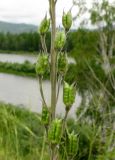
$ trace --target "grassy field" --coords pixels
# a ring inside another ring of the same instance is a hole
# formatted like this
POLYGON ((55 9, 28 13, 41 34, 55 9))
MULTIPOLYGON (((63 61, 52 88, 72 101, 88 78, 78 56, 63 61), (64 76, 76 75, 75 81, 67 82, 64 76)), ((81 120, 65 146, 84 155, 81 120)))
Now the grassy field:
MULTIPOLYGON (((40 115, 36 113, 33 113, 28 110, 23 108, 20 106, 16 106, 9 104, 0 103, 0 160, 49 160, 49 153, 47 145, 47 141, 45 144, 44 128, 42 125, 40 115)), ((78 151, 77 155, 74 160, 114 160, 115 153, 113 145, 114 137, 114 131, 109 131, 106 137, 105 142, 102 141, 103 137, 101 131, 101 126, 93 126, 88 123, 83 123, 79 121, 76 124, 76 121, 72 119, 68 119, 67 123, 69 127, 70 128, 68 128, 70 132, 73 130, 77 133, 78 137, 78 151)))
MULTIPOLYGON (((6 104, 0 103, 0 160, 39 160, 42 152, 43 134, 43 132, 44 128, 42 127, 39 114, 33 113, 23 108, 17 107, 10 104, 6 104)), ((47 160, 48 160, 47 156, 48 157, 47 153, 44 153, 44 159, 47 160)))

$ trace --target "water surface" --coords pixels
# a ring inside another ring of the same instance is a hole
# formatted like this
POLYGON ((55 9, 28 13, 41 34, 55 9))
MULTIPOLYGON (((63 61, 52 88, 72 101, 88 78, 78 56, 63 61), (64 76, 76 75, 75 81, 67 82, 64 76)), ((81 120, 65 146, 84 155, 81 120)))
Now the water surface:
MULTIPOLYGON (((30 63, 35 63, 37 59, 37 55, 22 54, 12 54, 4 53, 0 53, 0 61, 3 62, 10 62, 14 63, 15 62, 20 63, 24 63, 24 61, 27 61, 25 60, 32 62, 30 63)), ((69 57, 68 59, 69 63, 75 63, 75 60, 74 59, 69 57)))
POLYGON ((3 62, 10 62, 14 63, 15 62, 22 63, 27 60, 31 62, 31 63, 35 63, 37 58, 37 56, 33 55, 27 55, 13 54, 4 53, 0 53, 0 61, 3 62))
MULTIPOLYGON (((20 104, 29 109, 36 112, 41 112, 41 98, 39 90, 39 85, 37 80, 32 78, 23 77, 14 75, 0 73, 0 101, 6 102, 7 103, 11 103, 16 105, 20 105, 20 104)), ((50 82, 48 81, 44 81, 43 83, 45 96, 47 100, 48 105, 50 106, 50 82)), ((57 106, 57 113, 60 114, 64 114, 65 109, 64 105, 62 101, 62 87, 61 89, 59 99, 57 106)), ((70 115, 74 116, 75 115, 75 111, 78 106, 79 106, 81 99, 77 94, 76 99, 76 101, 73 106, 71 110, 70 115)))

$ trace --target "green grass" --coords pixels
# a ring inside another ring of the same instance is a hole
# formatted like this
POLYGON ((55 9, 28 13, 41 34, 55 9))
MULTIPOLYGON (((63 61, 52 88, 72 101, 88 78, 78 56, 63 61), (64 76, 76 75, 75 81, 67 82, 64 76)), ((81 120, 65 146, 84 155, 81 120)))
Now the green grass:
POLYGON ((12 74, 20 76, 29 77, 35 77, 35 74, 31 73, 20 72, 11 70, 6 70, 2 68, 0 68, 0 72, 3 73, 12 74))
POLYGON ((25 61, 25 62, 21 64, 17 63, 5 62, 0 62, 0 72, 5 73, 13 74, 22 76, 26 76, 35 77, 36 76, 35 69, 35 65, 29 62, 30 61, 25 61))
MULTIPOLYGON (((36 77, 35 64, 30 63, 29 61, 25 61, 25 62, 21 64, 17 63, 5 62, 0 62, 0 71, 1 73, 5 73, 17 75, 24 76, 32 77, 36 77)), ((44 75, 44 79, 48 79, 49 76, 48 73, 44 75)))
POLYGON ((31 52, 29 51, 18 51, 4 50, 0 50, 0 53, 5 53, 12 54, 16 54, 17 56, 17 54, 21 55, 19 54, 24 55, 22 54, 27 55, 25 54, 30 55, 38 55, 38 52, 36 51, 31 52))
MULTIPOLYGON (((41 155, 43 138, 43 132, 44 128, 42 127, 39 114, 30 112, 30 111, 23 108, 17 107, 10 104, 8 104, 0 103, 0 160, 39 160, 41 155)), ((48 154, 46 151, 44 154, 44 159, 47 160, 48 160, 48 154)))
MULTIPOLYGON (((21 64, 17 63, 5 62, 0 62, 0 72, 3 73, 12 74, 21 76, 30 77, 36 77, 35 64, 30 63, 29 61, 25 61, 25 62, 21 64)), ((66 81, 71 82, 73 82, 74 78, 75 80, 76 74, 76 65, 74 64, 69 64, 69 66, 67 74, 65 78, 66 78, 66 81), (72 69, 72 73, 71 71, 72 69)), ((44 74, 44 79, 45 79, 49 80, 50 78, 49 73, 45 73, 47 74, 44 74)))
MULTIPOLYGON (((49 160, 49 152, 48 147, 46 142, 44 150, 41 149, 43 149, 44 141, 44 128, 42 125, 40 115, 36 113, 34 113, 20 106, 16 106, 9 104, 0 103, 0 160, 49 160), (40 156, 42 155, 43 157, 40 156)), ((74 160, 114 160, 115 152, 113 148, 114 136, 114 131, 112 131, 112 130, 108 132, 105 138, 105 143, 103 140, 102 130, 102 126, 100 125, 91 125, 87 122, 83 121, 85 122, 79 121, 77 122, 73 119, 68 119, 67 123, 69 128, 68 128, 71 133, 74 129, 74 131, 78 136, 78 152, 74 160)))
POLYGON ((3 68, 0 68, 0 73, 14 74, 15 75, 27 77, 35 77, 37 76, 33 73, 29 73, 20 71, 19 73, 19 71, 11 70, 12 69, 7 70, 3 68))

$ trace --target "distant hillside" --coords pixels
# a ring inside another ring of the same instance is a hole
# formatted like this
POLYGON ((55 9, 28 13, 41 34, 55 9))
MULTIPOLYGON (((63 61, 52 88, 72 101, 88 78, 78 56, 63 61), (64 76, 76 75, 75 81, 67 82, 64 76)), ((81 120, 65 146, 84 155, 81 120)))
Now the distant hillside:
POLYGON ((33 25, 20 23, 20 24, 15 23, 11 23, 0 21, 0 32, 2 32, 7 33, 5 32, 15 33, 30 32, 37 31, 37 26, 33 25))

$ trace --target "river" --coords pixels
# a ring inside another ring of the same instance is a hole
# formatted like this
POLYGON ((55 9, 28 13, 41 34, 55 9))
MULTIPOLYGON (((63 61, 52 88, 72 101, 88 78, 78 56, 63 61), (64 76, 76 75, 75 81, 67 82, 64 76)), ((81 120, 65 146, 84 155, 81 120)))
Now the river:
MULTIPOLYGON (((34 78, 23 77, 19 76, 13 75, 8 74, 0 73, 0 101, 6 102, 7 103, 11 103, 17 105, 21 105, 33 111, 40 113, 41 111, 41 98, 39 90, 39 85, 38 81, 34 78)), ((63 91, 62 86, 60 92, 59 100, 57 104, 57 113, 61 115, 64 114, 65 108, 62 97, 63 97, 63 91)), ((44 93, 48 104, 50 107, 50 87, 51 89, 50 82, 48 81, 44 81, 43 84, 44 93)), ((75 111, 76 109, 79 105, 81 100, 80 96, 76 95, 76 100, 70 112, 71 117, 72 116, 75 116, 75 111)), ((25 56, 20 55, 16 56, 13 55, 14 58, 10 59, 13 61, 14 60, 18 62, 24 61, 29 59, 25 59, 25 56)), ((9 57, 11 56, 8 53, 8 58, 5 53, 5 58, 7 57, 6 61, 10 61, 9 57)), ((1 60, 1 53, 0 55, 0 62, 1 60)), ((30 59, 30 56, 29 57, 30 59)))
MULTIPOLYGON (((25 60, 32 62, 30 63, 35 63, 37 59, 37 55, 32 55, 26 54, 22 55, 24 54, 19 55, 21 54, 12 54, 4 53, 0 53, 0 61, 3 62, 12 62, 12 63, 16 62, 20 63, 24 63, 24 61, 27 61, 25 60)), ((69 63, 74 63, 75 64, 76 63, 74 59, 70 57, 68 59, 69 63)))
POLYGON ((22 63, 27 60, 31 62, 31 63, 35 63, 37 56, 25 54, 26 55, 15 54, 1 53, 0 54, 0 61, 3 62, 10 62, 14 63, 15 62, 22 63))

